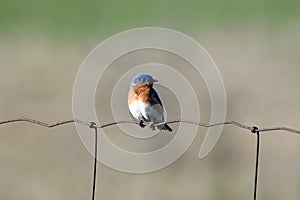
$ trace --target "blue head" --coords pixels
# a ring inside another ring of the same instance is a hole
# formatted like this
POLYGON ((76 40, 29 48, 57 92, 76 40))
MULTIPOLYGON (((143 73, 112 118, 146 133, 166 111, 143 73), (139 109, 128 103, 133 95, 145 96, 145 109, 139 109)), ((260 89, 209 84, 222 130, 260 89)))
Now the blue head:
POLYGON ((141 74, 137 76, 132 80, 131 85, 147 85, 152 86, 154 82, 156 82, 159 80, 154 79, 151 75, 147 74, 141 74))

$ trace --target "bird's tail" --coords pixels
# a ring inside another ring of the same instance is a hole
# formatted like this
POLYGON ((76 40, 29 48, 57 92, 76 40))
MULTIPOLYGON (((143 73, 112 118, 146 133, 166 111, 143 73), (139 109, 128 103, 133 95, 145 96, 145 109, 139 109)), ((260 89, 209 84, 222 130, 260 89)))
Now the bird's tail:
POLYGON ((166 130, 172 132, 172 128, 167 124, 163 124, 156 127, 160 130, 166 130))

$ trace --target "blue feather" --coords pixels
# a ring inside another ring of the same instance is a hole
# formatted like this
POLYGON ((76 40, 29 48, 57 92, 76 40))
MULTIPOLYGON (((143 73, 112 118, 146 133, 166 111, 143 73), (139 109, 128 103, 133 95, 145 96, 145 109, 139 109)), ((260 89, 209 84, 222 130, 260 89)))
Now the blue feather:
POLYGON ((159 103, 162 107, 162 103, 158 95, 158 94, 154 88, 151 88, 151 95, 153 95, 152 98, 156 99, 159 103))

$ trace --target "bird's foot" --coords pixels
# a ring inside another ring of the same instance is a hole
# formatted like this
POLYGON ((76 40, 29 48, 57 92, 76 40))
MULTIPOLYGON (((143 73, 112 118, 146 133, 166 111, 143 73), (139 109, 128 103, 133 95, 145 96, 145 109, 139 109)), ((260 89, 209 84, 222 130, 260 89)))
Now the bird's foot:
POLYGON ((145 126, 144 122, 141 120, 140 119, 139 126, 142 128, 146 127, 145 126))

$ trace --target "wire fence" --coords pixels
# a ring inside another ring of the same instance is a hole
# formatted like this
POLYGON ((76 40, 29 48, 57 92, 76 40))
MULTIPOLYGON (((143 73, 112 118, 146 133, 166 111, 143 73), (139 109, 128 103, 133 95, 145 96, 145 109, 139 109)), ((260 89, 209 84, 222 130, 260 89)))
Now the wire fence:
MULTIPOLYGON (((5 124, 17 122, 25 122, 30 123, 49 128, 51 128, 71 123, 76 123, 80 124, 84 126, 90 126, 92 122, 88 122, 77 119, 73 119, 59 122, 51 124, 52 123, 48 123, 34 119, 26 118, 15 118, 13 119, 0 121, 0 125, 5 124)), ((195 125, 208 128, 211 127, 225 125, 231 125, 244 129, 252 131, 255 126, 252 126, 246 125, 236 121, 227 121, 218 123, 208 124, 201 122, 194 121, 190 120, 180 119, 176 119, 178 120, 172 120, 161 123, 157 123, 154 127, 156 127, 164 124, 183 123, 195 125)), ((278 131, 284 131, 293 133, 300 134, 300 130, 282 126, 280 127, 273 127, 259 128, 255 131, 263 132, 278 131)), ((103 128, 119 124, 134 124, 139 125, 139 122, 126 120, 122 120, 124 121, 117 121, 104 124, 100 125, 95 124, 96 129, 97 128, 103 128)), ((146 124, 144 125, 150 127, 150 124, 146 124)))
MULTIPOLYGON (((210 124, 206 124, 206 123, 189 120, 181 119, 177 119, 155 124, 154 127, 155 127, 165 124, 184 123, 198 126, 207 128, 212 127, 224 125, 232 125, 244 129, 249 130, 252 134, 256 134, 256 153, 254 173, 254 180, 253 199, 256 200, 257 198, 258 174, 259 162, 260 140, 260 133, 264 132, 283 131, 293 133, 300 134, 300 130, 282 126, 283 127, 274 127, 260 128, 256 126, 252 126, 246 125, 236 121, 228 121, 210 124)), ((132 124, 140 126, 140 123, 136 121, 131 121, 127 120, 121 121, 117 121, 104 124, 96 124, 95 122, 91 122, 83 121, 78 119, 74 119, 63 121, 57 122, 52 124, 34 119, 26 118, 15 118, 13 119, 0 121, 0 125, 19 122, 25 122, 41 126, 43 127, 52 128, 68 124, 75 123, 94 129, 95 134, 94 155, 93 175, 92 182, 92 190, 91 199, 93 200, 95 199, 97 170, 97 162, 98 142, 97 138, 98 134, 97 130, 103 128, 120 124, 132 124)), ((153 126, 148 123, 143 124, 148 127, 153 127, 153 126)))

